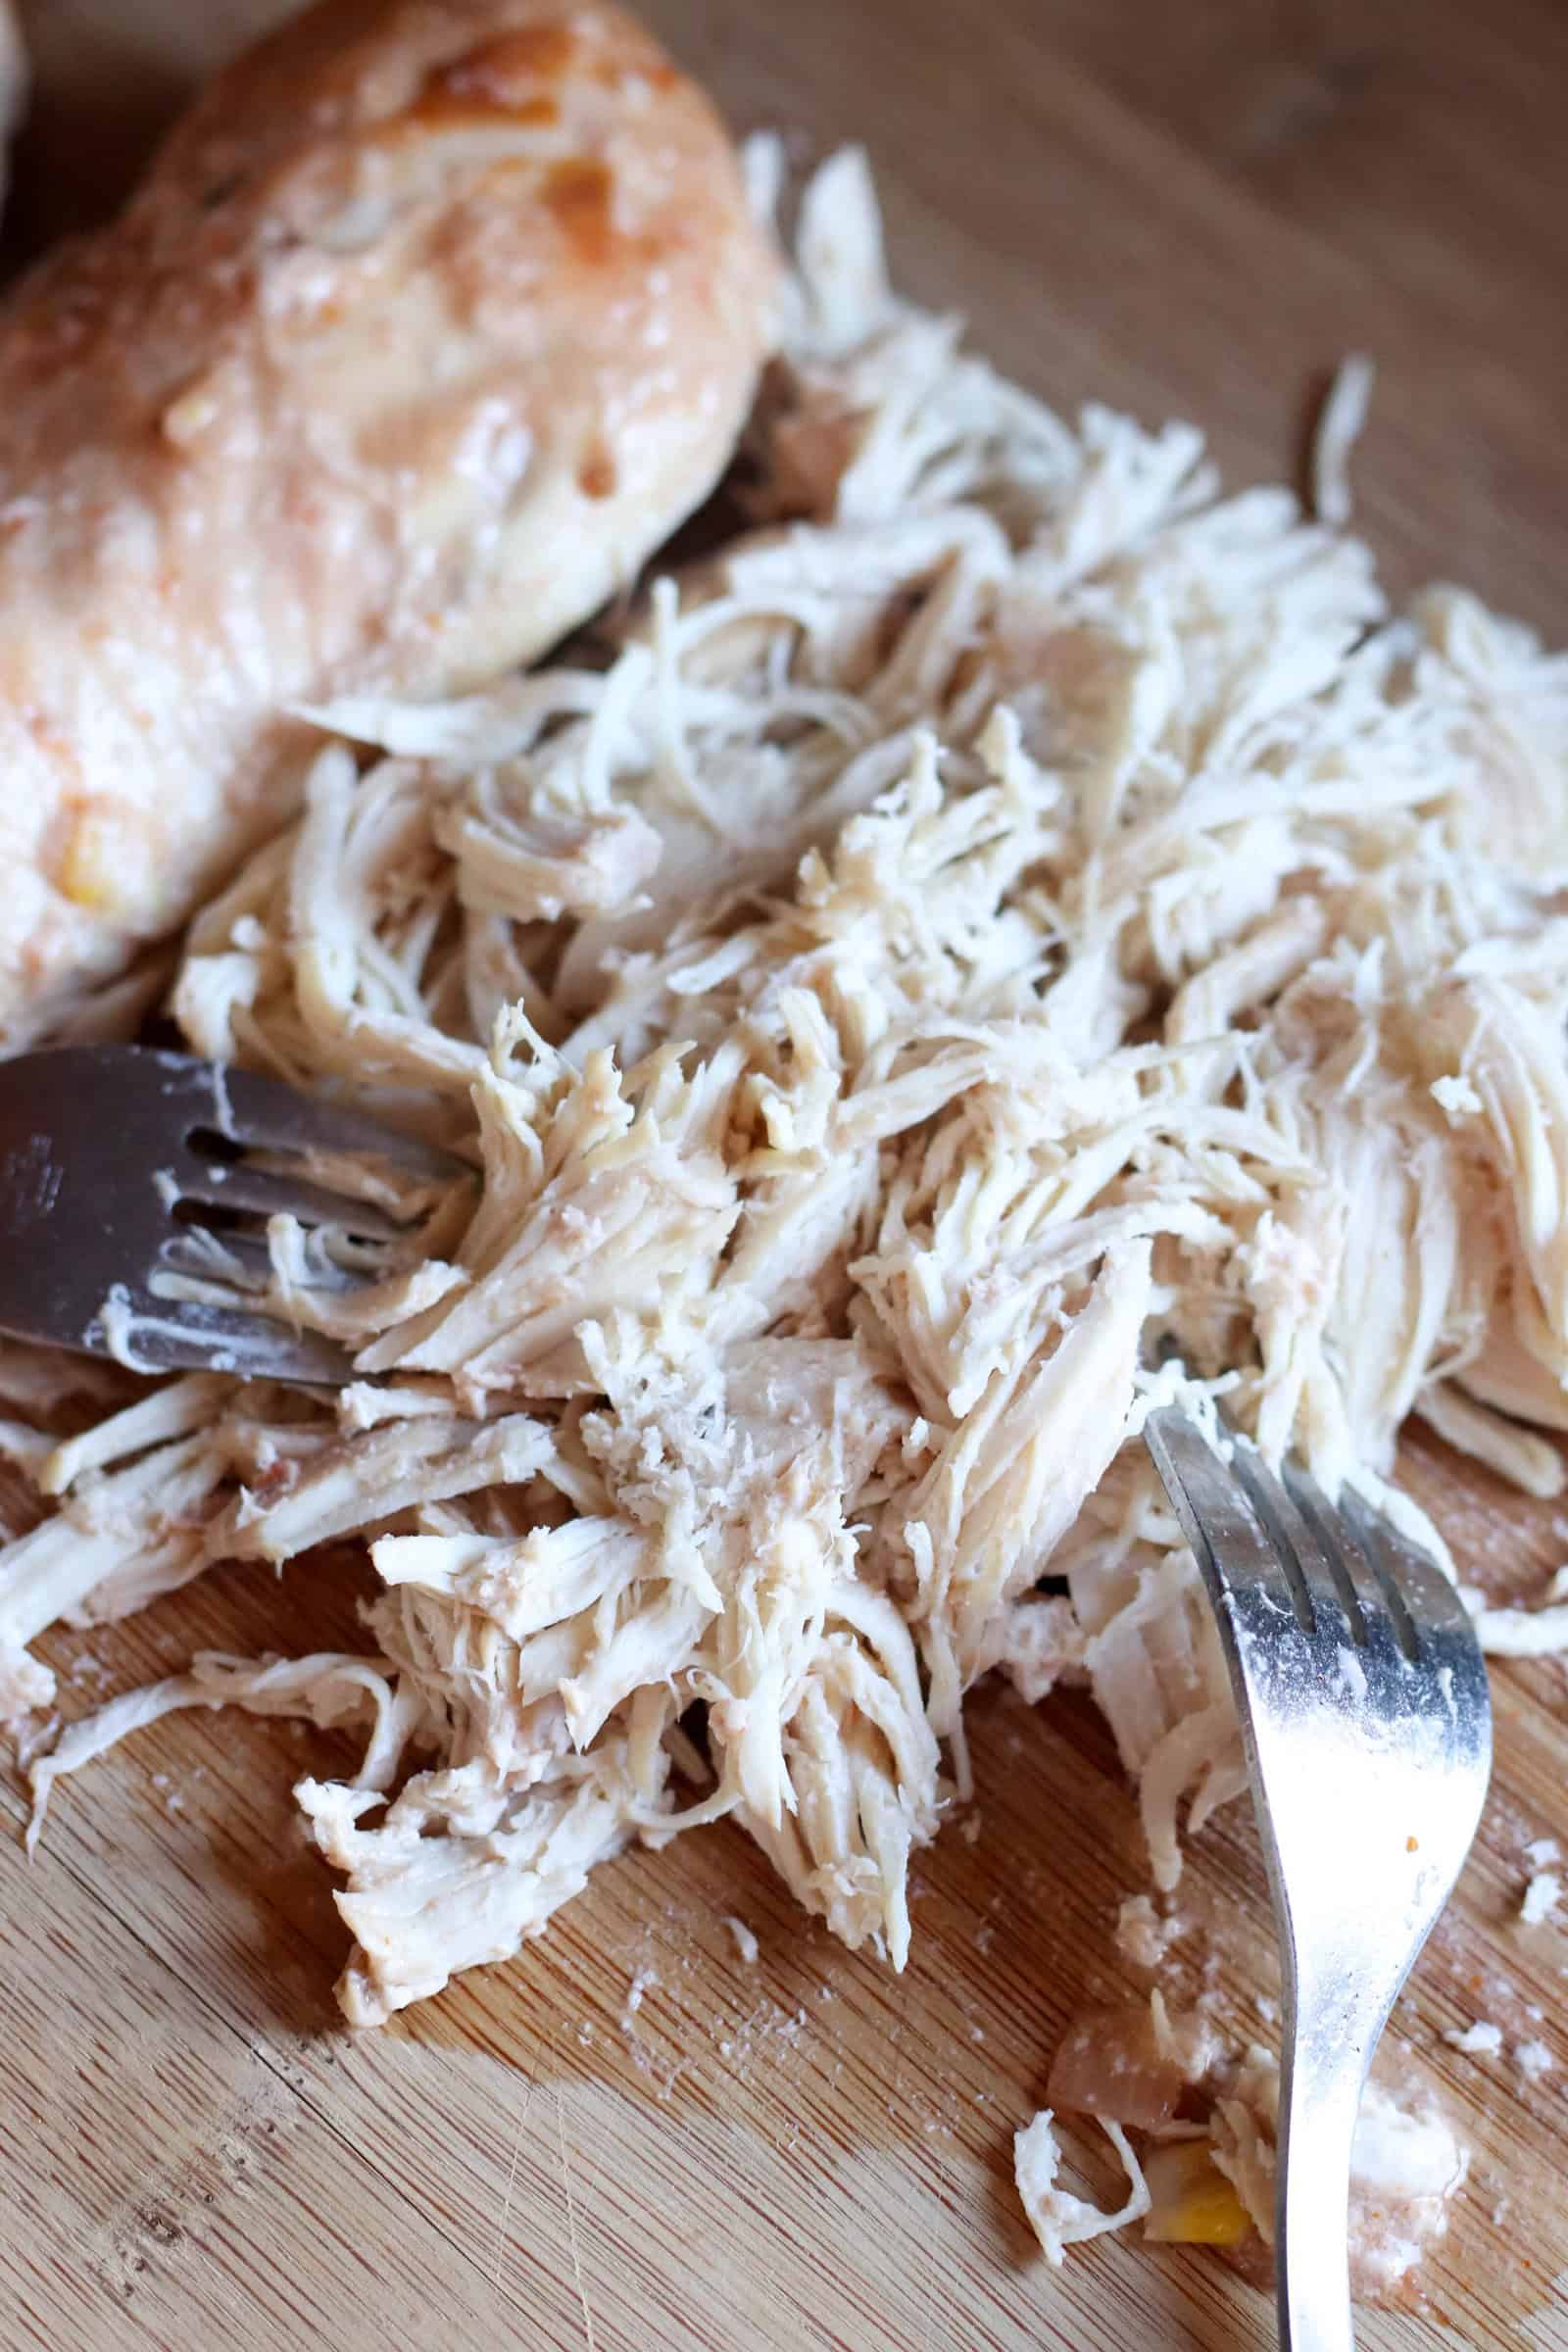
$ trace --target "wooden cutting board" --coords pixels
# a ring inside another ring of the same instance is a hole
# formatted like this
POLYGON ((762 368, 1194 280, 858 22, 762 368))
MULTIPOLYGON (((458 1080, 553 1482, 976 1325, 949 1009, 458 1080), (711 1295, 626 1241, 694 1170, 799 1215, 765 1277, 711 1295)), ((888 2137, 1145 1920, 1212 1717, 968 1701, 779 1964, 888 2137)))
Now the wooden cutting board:
MULTIPOLYGON (((1140 1835, 1102 1722, 1073 1695, 1033 1712, 1000 1690, 973 1704, 979 1835, 949 1834, 916 1872, 914 1959, 901 1981, 806 1923, 731 1825, 620 1860, 515 1964, 475 1975, 372 2037, 349 2037, 329 1997, 346 1939, 287 1797, 300 1769, 332 1765, 330 1740, 227 1716, 172 1719, 60 1792, 38 1862, 0 1848, 0 2347, 123 2348, 576 2348, 592 2352, 931 2352, 937 2347, 1237 2348, 1272 2342, 1267 2303, 1212 2256, 1112 2242, 1050 2273, 1015 2208, 1009 2150, 1073 2010, 1134 1988, 1111 1943, 1117 1900, 1144 1881, 1140 1835), (746 1964, 728 1918, 756 1933, 761 1956, 746 1964)), ((1568 537, 1568 443, 1561 430, 1568 169, 1559 130, 1568 24, 1548 0, 664 0, 650 13, 744 124, 778 120, 818 145, 864 136, 880 170, 902 279, 925 298, 962 307, 1000 361, 1068 407, 1087 397, 1204 419, 1234 478, 1291 466, 1305 393, 1344 349, 1371 349, 1383 378, 1357 469, 1360 519, 1397 581, 1450 573, 1563 637, 1560 567, 1568 537)), ((1527 1840, 1568 1831, 1563 1668, 1499 1670, 1495 1790, 1476 1856, 1392 2029, 1391 2063, 1433 2082, 1475 2155, 1421 2311, 1365 2317, 1362 2347, 1568 2347, 1566 1923, 1519 1927, 1527 1840), (1443 2036, 1482 2014, 1552 2050, 1557 2070, 1529 2085, 1508 2062, 1460 2058, 1443 2036)), ((100 210, 185 81, 278 8, 258 0, 40 0, 31 17, 42 88, 11 220, 17 250, 100 210)), ((353 1576, 229 1570, 127 1625, 60 1646, 72 1707, 181 1664, 194 1646, 306 1648, 350 1638, 353 1576)), ((1176 1966, 1255 2032, 1274 1989, 1251 1822, 1236 1808, 1193 1851, 1176 1966)), ((1477 1582, 1531 1592, 1568 1554, 1568 1524, 1417 1439, 1405 1469, 1477 1582)), ((1084 2180, 1107 2191, 1113 2177, 1086 2140, 1084 2180)))

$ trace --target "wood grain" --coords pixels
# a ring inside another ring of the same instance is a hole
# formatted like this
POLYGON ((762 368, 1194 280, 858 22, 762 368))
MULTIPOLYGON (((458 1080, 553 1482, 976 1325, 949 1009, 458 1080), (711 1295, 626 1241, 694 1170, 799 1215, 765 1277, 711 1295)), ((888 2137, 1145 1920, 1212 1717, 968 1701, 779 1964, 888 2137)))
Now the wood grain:
MULTIPOLYGON (((325 1878, 294 1827, 288 1785, 332 1742, 271 1724, 176 1717, 61 1793, 38 1864, 0 1850, 0 2345, 187 2352, 187 2347, 588 2347, 590 2352, 931 2352, 931 2347, 1259 2350, 1273 2340, 1265 2301, 1212 2257, 1110 2243, 1049 2273, 1014 2207, 1009 2136, 1039 2099, 1052 2048, 1075 2007, 1133 1985, 1111 1945, 1116 1901, 1143 1878, 1138 1825, 1098 1717, 1072 1696, 1032 1713, 1001 1691, 974 1706, 979 1836, 951 1833, 919 1866, 911 1968, 897 1981, 804 1921, 730 1825, 614 1864, 517 1963, 470 1978, 375 2037, 342 2034, 328 1992, 345 1944, 325 1878), (760 1961, 741 1962, 725 1915, 757 1932, 760 1961)), ((1568 154, 1559 131, 1568 24, 1551 0, 657 0, 648 13, 744 124, 779 121, 818 149, 856 135, 873 150, 902 279, 924 298, 963 309, 1001 362, 1068 408, 1088 398, 1202 419, 1233 476, 1290 467, 1307 394, 1346 348, 1373 351, 1382 381, 1356 470, 1360 516, 1396 582, 1455 574, 1560 636, 1568 470, 1559 408, 1567 356, 1568 154)), ((1362 2349, 1568 2347, 1563 1994, 1568 1936, 1515 1924, 1529 1838, 1567 1831, 1561 1666, 1499 1671, 1497 1781, 1480 1847, 1393 2028, 1387 2062, 1430 2079, 1476 2147, 1475 2168, 1418 2312, 1366 2317, 1362 2349), (1481 2014, 1549 2043, 1558 2069, 1540 2082, 1455 2053, 1442 2037, 1481 2014)), ((29 13, 41 86, 9 231, 14 252, 90 218, 120 190, 183 83, 278 8, 253 0, 41 0, 29 13)), ((193 1647, 314 1646, 350 1627, 353 1573, 295 1569, 280 1584, 234 1570, 122 1627, 61 1645, 73 1704, 181 1664, 193 1647)), ((1259 2034, 1272 1989, 1251 1824, 1236 1810, 1197 1841, 1176 1964, 1259 2034)), ((1529 1591, 1565 1555, 1559 1523, 1418 1440, 1405 1470, 1479 1581, 1529 1591)), ((1085 2178, 1113 2185, 1086 2141, 1085 2178)))

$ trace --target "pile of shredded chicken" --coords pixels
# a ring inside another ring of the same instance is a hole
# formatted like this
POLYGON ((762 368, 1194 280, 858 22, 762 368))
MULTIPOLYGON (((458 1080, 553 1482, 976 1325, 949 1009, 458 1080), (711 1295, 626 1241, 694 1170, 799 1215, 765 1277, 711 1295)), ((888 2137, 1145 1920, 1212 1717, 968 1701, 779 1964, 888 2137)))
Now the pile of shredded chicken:
MULTIPOLYGON (((339 1396, 201 1374, 167 1384, 63 1445, 25 1407, 55 1370, 12 1359, 10 1446, 59 1510, 0 1554, 0 1701, 46 1709, 53 1681, 26 1646, 46 1626, 118 1617, 228 1558, 272 1563, 345 1537, 365 1543, 380 1582, 361 1656, 218 1657, 70 1726, 33 1773, 39 1818, 53 1781, 169 1708, 229 1704, 365 1728, 360 1772, 296 1790, 354 1937, 341 2005, 366 2025, 517 1948, 618 1848, 732 1813, 837 1936, 906 1960, 909 1861, 966 1788, 963 1695, 999 1664, 1038 1696, 1060 1675, 1090 1684, 1139 1788, 1155 1886, 1176 1883, 1179 1838, 1244 1786, 1231 1700, 1194 1567, 1136 1434, 1152 1395, 1220 1393, 1270 1456, 1297 1446, 1328 1489, 1349 1480, 1443 1556, 1439 1536, 1387 1481, 1407 1413, 1538 1493, 1561 1478, 1556 1448, 1519 1423, 1568 1429, 1568 664, 1449 588, 1389 617, 1364 546, 1306 519, 1278 488, 1221 498, 1191 427, 1150 432, 1095 407, 1072 428, 962 349, 957 327, 890 296, 864 165, 840 157, 805 196, 791 330, 733 477, 756 521, 572 660, 453 705, 323 709, 304 812, 193 925, 172 1004, 191 1049, 362 1102, 462 1153, 475 1178, 390 1195, 408 1238, 375 1245, 273 1218, 267 1264, 214 1250, 210 1284, 353 1348, 359 1378, 339 1396)), ((1481 1615, 1494 1649, 1563 1646, 1568 1606, 1481 1615)))

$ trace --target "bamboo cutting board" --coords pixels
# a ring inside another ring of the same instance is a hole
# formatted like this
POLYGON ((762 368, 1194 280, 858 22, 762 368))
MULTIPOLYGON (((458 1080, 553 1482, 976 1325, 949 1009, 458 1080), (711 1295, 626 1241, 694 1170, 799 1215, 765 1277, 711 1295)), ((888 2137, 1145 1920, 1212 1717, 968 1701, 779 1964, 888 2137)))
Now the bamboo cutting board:
MULTIPOLYGON (((1267 2303, 1212 2256, 1109 2242, 1050 2273, 1015 2208, 1009 2151, 1072 2011, 1136 1989, 1112 1948, 1116 1902, 1144 1882, 1140 1834, 1102 1724, 1072 1694, 1032 1712, 999 1690, 973 1705, 979 1834, 951 1831, 916 1873, 914 1959, 900 1981, 805 1921, 730 1824, 617 1862, 514 1965, 474 1975, 375 2036, 348 2037, 329 1998, 346 1940, 287 1795, 301 1769, 331 1767, 333 1742, 295 1728, 212 1716, 173 1718, 60 1792, 37 1864, 0 1847, 0 2348, 189 2352, 191 2347, 629 2352, 928 2352, 1028 2346, 1236 2352, 1272 2343, 1267 2303), (728 1918, 755 1932, 761 1954, 748 1966, 728 1918)), ((1547 0, 1294 1, 981 0, 664 0, 648 12, 745 125, 764 120, 872 145, 905 284, 963 309, 1000 362, 1069 408, 1086 396, 1204 420, 1233 478, 1280 471, 1303 390, 1348 346, 1375 352, 1383 384, 1358 466, 1361 521, 1396 580, 1454 573, 1561 637, 1568 463, 1560 428, 1568 174, 1559 135, 1568 26, 1547 0)), ((1475 2158, 1420 2310, 1363 2318, 1362 2347, 1568 2347, 1568 2041, 1561 2021, 1568 1928, 1517 1924, 1530 1838, 1568 1834, 1568 1687, 1553 1663, 1496 1673, 1497 1775, 1481 1844, 1391 2030, 1390 2064, 1433 2082, 1475 2158), (1552 2049, 1556 2070, 1529 2085, 1507 2062, 1461 2058, 1442 2038, 1481 2015, 1552 2049)), ((19 251, 100 210, 186 81, 279 9, 268 0, 36 0, 31 27, 42 86, 8 232, 19 251)), ((72 1706, 181 1665, 195 1646, 310 1648, 350 1638, 354 1574, 297 1567, 280 1582, 239 1569, 57 1652, 72 1706)), ((1257 2033, 1275 1989, 1251 1822, 1234 1807, 1193 1850, 1175 1969, 1257 2033)), ((1568 1524, 1417 1437, 1405 1472, 1478 1583, 1531 1592, 1568 1553, 1568 1524)), ((1105 2192, 1112 2175, 1085 2140, 1083 2180, 1105 2192)), ((8 1825, 24 1815, 14 1777, 0 1793, 8 1825)))

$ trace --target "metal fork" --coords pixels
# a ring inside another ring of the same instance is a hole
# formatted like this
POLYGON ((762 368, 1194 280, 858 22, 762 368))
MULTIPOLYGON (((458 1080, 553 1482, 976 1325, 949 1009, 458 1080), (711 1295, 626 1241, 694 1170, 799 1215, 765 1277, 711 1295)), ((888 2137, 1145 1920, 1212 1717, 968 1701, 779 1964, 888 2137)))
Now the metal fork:
POLYGON ((1389 2012, 1460 1871, 1481 1815, 1491 1765, 1491 1714, 1485 1667, 1472 1625, 1454 1589, 1437 1565, 1348 1489, 1336 1504, 1293 1462, 1276 1478, 1251 1444, 1225 1431, 1228 1462, 1179 1407, 1158 1407, 1144 1426, 1148 1446, 1212 1599, 1238 1709, 1279 1932, 1285 1991, 1275 2215, 1279 2342, 1289 2352, 1351 2352, 1347 2213, 1352 2137, 1370 2058, 1389 2012))
POLYGON ((276 1080, 148 1048, 99 1045, 55 1049, 0 1062, 0 1332, 100 1354, 112 1352, 103 1309, 113 1299, 138 1366, 154 1371, 193 1366, 292 1381, 341 1383, 353 1378, 349 1355, 332 1341, 246 1311, 162 1295, 170 1276, 212 1277, 211 1239, 203 1241, 200 1219, 219 1211, 222 1250, 260 1276, 269 1264, 263 1223, 271 1213, 290 1212, 307 1224, 336 1223, 364 1241, 392 1240, 407 1230, 379 1208, 291 1170, 288 1160, 310 1154, 350 1154, 433 1183, 470 1172, 462 1161, 357 1111, 302 1096, 276 1080), (284 1159, 284 1172, 255 1163, 262 1152, 284 1159))

